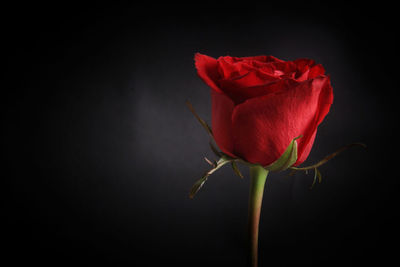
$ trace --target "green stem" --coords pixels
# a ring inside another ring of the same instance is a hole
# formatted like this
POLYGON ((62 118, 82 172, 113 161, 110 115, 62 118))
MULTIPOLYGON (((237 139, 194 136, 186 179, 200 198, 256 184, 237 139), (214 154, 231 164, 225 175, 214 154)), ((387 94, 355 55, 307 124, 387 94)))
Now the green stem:
POLYGON ((258 236, 259 228, 260 214, 262 203, 265 182, 268 174, 267 170, 260 166, 251 166, 250 169, 251 183, 250 187, 248 223, 249 229, 250 253, 250 259, 252 267, 257 267, 258 263, 258 236))

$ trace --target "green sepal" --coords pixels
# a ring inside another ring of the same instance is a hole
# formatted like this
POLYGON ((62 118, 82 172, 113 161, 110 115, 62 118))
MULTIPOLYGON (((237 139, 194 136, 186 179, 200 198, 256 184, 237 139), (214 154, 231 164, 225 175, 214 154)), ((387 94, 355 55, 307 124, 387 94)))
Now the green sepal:
POLYGON ((204 173, 202 177, 198 180, 195 183, 192 187, 190 191, 189 196, 191 198, 193 198, 195 195, 202 187, 207 180, 209 176, 224 165, 230 162, 232 162, 232 159, 224 156, 222 156, 216 163, 213 168, 204 173))
POLYGON ((318 182, 321 183, 322 181, 322 176, 320 172, 317 168, 314 168, 314 177, 312 185, 310 187, 311 190, 314 186, 317 180, 318 177, 318 182))
POLYGON ((241 178, 243 179, 244 177, 242 173, 240 171, 235 161, 232 161, 231 163, 233 171, 234 169, 235 174, 236 174, 241 178))
POLYGON ((295 141, 303 136, 301 135, 292 140, 289 145, 281 156, 281 157, 271 164, 267 166, 264 167, 266 170, 276 172, 285 170, 292 166, 297 160, 298 155, 297 154, 297 141, 295 141))
POLYGON ((190 191, 189 196, 191 198, 195 197, 194 196, 201 188, 207 180, 209 175, 205 174, 202 178, 195 182, 195 183, 192 187, 190 191))
POLYGON ((221 157, 222 156, 221 152, 218 151, 218 150, 211 141, 209 143, 210 147, 213 152, 217 157, 221 157))
POLYGON ((315 170, 317 174, 319 184, 320 183, 322 182, 322 176, 319 170, 317 169, 315 169, 315 170))
POLYGON ((327 156, 320 161, 315 164, 305 167, 289 167, 293 170, 300 171, 305 171, 307 175, 307 172, 309 170, 314 169, 323 165, 330 160, 335 157, 342 152, 346 150, 351 147, 358 146, 365 148, 367 147, 365 144, 361 143, 352 143, 350 144, 345 146, 339 149, 333 153, 327 156))
POLYGON ((207 131, 209 135, 213 138, 213 136, 211 128, 201 117, 197 114, 192 105, 189 101, 186 101, 186 104, 190 110, 206 131, 207 131))

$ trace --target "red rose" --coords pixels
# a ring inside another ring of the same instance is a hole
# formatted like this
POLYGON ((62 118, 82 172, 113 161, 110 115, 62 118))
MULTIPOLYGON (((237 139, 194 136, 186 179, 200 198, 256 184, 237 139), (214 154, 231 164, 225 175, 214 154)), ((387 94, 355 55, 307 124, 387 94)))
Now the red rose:
POLYGON ((271 164, 281 156, 294 138, 303 135, 297 140, 298 154, 295 166, 301 164, 307 157, 310 151, 316 135, 317 128, 328 112, 333 100, 333 94, 330 80, 322 66, 309 59, 300 59, 293 61, 283 61, 271 56, 260 56, 239 58, 227 56, 216 59, 197 53, 194 58, 198 74, 211 89, 212 103, 212 127, 215 140, 217 144, 223 152, 233 157, 239 157, 251 163, 256 163, 265 166, 271 164))

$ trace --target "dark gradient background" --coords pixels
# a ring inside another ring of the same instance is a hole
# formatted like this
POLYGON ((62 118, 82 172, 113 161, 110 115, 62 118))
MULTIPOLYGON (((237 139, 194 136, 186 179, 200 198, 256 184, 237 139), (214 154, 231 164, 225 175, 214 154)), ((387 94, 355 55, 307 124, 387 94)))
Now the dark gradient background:
POLYGON ((10 260, 16 265, 22 263, 38 263, 42 266, 59 266, 65 264, 124 266, 246 266, 246 231, 249 182, 248 171, 241 167, 246 177, 241 181, 228 166, 212 176, 194 200, 187 198, 190 187, 208 167, 202 157, 211 157, 207 135, 184 105, 188 98, 202 117, 209 122, 211 117, 209 89, 197 76, 193 60, 194 52, 200 52, 215 57, 224 55, 245 56, 268 54, 286 60, 307 57, 322 63, 331 77, 335 98, 329 114, 320 126, 314 146, 305 164, 313 163, 344 145, 353 142, 365 142, 369 149, 352 148, 322 167, 323 182, 309 191, 314 174, 286 177, 286 173, 270 175, 266 184, 260 230, 260 266, 357 266, 372 263, 384 267, 397 258, 399 234, 398 195, 400 183, 397 176, 398 110, 397 84, 398 68, 396 16, 391 8, 320 6, 298 8, 255 6, 251 9, 212 9, 163 10, 139 9, 134 6, 53 6, 31 5, 4 8, 3 35, 6 76, 2 88, 2 151, 4 158, 2 172, 2 261, 10 260))

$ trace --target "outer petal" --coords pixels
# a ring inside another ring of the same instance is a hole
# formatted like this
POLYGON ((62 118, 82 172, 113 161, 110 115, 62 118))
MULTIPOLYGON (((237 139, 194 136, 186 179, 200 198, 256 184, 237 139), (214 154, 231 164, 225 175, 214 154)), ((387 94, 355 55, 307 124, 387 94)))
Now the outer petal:
POLYGON ((218 64, 217 60, 211 57, 197 53, 196 53, 194 58, 199 77, 210 87, 218 92, 222 92, 220 88, 218 87, 216 83, 220 78, 220 76, 218 70, 218 64))
POLYGON ((299 140, 299 144, 298 157, 297 162, 293 165, 297 166, 304 162, 308 156, 311 150, 316 134, 318 125, 321 123, 329 111, 331 105, 333 101, 333 91, 332 87, 330 83, 330 78, 326 76, 319 76, 312 81, 313 88, 320 91, 318 103, 318 110, 315 116, 314 123, 310 127, 308 132, 313 133, 308 135, 308 140, 305 138, 299 140))
POLYGON ((234 107, 234 103, 225 95, 223 93, 219 93, 211 89, 212 105, 212 125, 213 135, 216 142, 220 149, 225 153, 233 157, 235 157, 233 150, 232 122, 231 120, 234 107))
POLYGON ((270 164, 280 157, 287 147, 292 139, 300 135, 304 136, 298 140, 298 145, 299 155, 303 156, 304 149, 314 135, 316 124, 319 120, 321 112, 320 98, 322 87, 318 87, 319 83, 314 84, 312 80, 301 83, 297 83, 288 79, 284 90, 261 97, 250 99, 236 107, 232 115, 234 138, 234 153, 250 162, 265 165, 270 164))

